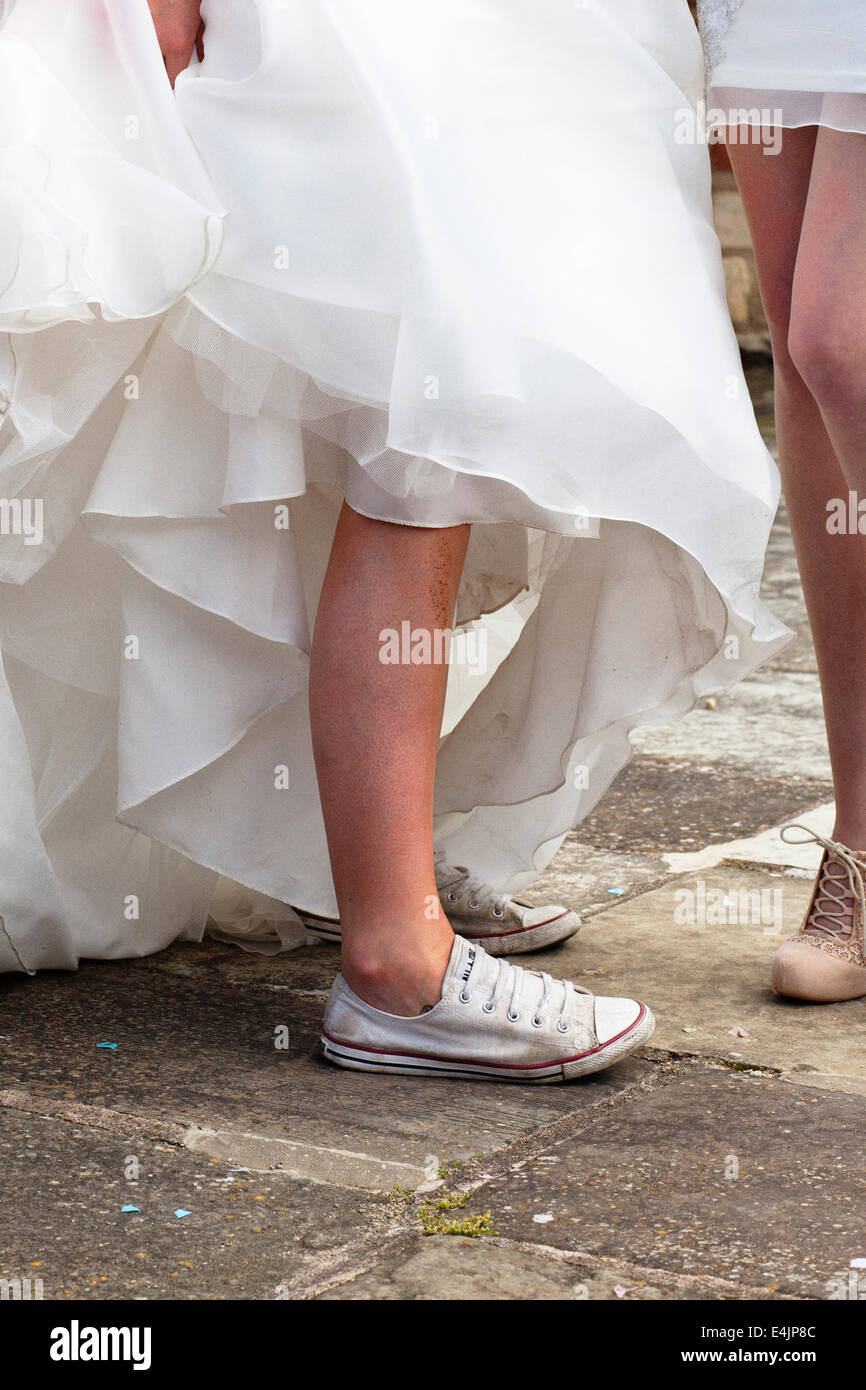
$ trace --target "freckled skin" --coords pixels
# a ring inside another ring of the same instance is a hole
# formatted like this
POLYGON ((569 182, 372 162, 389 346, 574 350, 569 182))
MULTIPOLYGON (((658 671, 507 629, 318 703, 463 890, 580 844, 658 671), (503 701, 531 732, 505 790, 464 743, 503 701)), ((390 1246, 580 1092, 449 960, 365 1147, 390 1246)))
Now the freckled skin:
POLYGON ((452 618, 456 595, 454 591, 454 549, 453 542, 447 534, 437 533, 435 540, 435 555, 431 567, 430 600, 436 626, 443 629, 449 626, 452 618))

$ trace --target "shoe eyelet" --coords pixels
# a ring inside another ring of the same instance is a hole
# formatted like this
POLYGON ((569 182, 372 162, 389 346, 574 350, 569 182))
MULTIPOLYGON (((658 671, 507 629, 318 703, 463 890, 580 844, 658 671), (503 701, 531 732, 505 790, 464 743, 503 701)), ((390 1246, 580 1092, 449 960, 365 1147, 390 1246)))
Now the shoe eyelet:
POLYGON ((520 1018, 520 1013, 513 1014, 509 1011, 507 1015, 508 1020, 512 1022, 517 1022, 520 1018))
POLYGON ((447 895, 447 900, 452 903, 456 901, 456 897, 450 890, 447 895))
POLYGON ((570 1025, 558 1022, 556 1026, 559 1033, 568 1033, 570 1025))
POLYGON ((537 1029, 544 1027, 544 1020, 533 1017, 531 1020, 531 1026, 537 1029))
POLYGON ((493 907, 491 915, 495 918, 501 918, 504 914, 503 909, 501 908, 493 907))
POLYGON ((489 1001, 485 1001, 482 1006, 482 1010, 487 1014, 493 1013, 495 1005, 489 1001))
POLYGON ((472 998, 471 994, 466 993, 465 990, 460 993, 458 997, 460 1001, 465 1004, 470 1003, 472 998))
POLYGON ((480 905, 477 900, 469 899, 468 902, 468 907, 471 909, 477 909, 480 905))

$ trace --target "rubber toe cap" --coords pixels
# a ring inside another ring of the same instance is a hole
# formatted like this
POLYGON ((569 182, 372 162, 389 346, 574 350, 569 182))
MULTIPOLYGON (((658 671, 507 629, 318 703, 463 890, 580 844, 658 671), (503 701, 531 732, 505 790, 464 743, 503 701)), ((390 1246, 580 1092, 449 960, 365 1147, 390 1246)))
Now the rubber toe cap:
POLYGON ((788 941, 781 946, 775 955, 772 966, 772 982, 774 990, 780 995, 817 1002, 840 1002, 866 995, 866 969, 840 959, 829 952, 799 941, 788 941))
POLYGON ((636 1001, 627 998, 597 997, 595 1001, 594 1015, 595 1031, 599 1044, 605 1044, 629 1030, 639 1018, 642 1006, 636 1001))

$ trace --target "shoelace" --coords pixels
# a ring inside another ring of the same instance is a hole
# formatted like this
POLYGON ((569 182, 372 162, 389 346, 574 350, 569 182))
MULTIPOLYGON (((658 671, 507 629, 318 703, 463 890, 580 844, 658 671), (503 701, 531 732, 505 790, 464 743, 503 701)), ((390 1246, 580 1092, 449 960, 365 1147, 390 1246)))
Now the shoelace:
POLYGON ((813 914, 805 929, 814 928, 834 937, 849 935, 852 923, 849 919, 850 908, 845 895, 845 878, 853 898, 860 904, 861 922, 866 922, 866 883, 864 879, 864 866, 849 848, 842 844, 813 832, 805 825, 794 823, 782 828, 781 837, 785 843, 794 844, 818 843, 828 854, 814 902, 813 914), (829 868, 832 861, 838 862, 845 870, 845 877, 829 874, 829 868), (808 838, 793 840, 785 837, 788 830, 802 830, 808 838), (839 894, 831 890, 831 886, 840 888, 839 894), (819 906, 822 900, 828 904, 825 908, 819 906), (824 919, 830 924, 826 926, 819 921, 824 919))
POLYGON ((491 915, 497 919, 503 917, 510 900, 508 895, 495 892, 493 888, 471 874, 466 866, 448 864, 443 857, 434 856, 437 879, 448 879, 442 885, 442 891, 447 890, 448 901, 454 903, 468 897, 467 905, 471 909, 490 906, 491 915))
MULTIPOLYGON (((510 1022, 516 1022, 520 1017, 520 992, 529 973, 538 974, 543 984, 542 995, 532 1019, 534 1027, 541 1027, 547 1020, 549 1008, 556 990, 562 989, 562 1001, 556 1026, 558 1032, 567 1032, 570 1026, 567 1017, 572 993, 590 995, 591 991, 566 980, 555 980, 545 972, 530 972, 500 957, 496 960, 497 974, 493 990, 482 1006, 483 1011, 491 1014, 510 988, 511 995, 507 1016, 510 1022)), ((460 998, 465 1004, 471 1000, 471 992, 464 986, 460 998)))

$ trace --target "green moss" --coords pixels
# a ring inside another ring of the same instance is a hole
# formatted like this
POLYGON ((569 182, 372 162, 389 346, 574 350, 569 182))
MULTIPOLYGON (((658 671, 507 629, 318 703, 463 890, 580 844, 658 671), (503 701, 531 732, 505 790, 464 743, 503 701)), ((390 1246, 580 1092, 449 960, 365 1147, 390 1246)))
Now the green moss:
POLYGON ((412 1196, 412 1189, 398 1184, 387 1194, 389 1199, 395 1202, 407 1202, 412 1196))
POLYGON ((490 1212, 455 1220, 448 1219, 447 1213, 464 1208, 469 1201, 470 1193, 446 1192, 435 1202, 423 1204, 419 1211, 419 1218, 424 1235, 458 1235, 472 1237, 497 1234, 492 1226, 492 1217, 490 1212))
POLYGON ((447 1159, 442 1162, 438 1169, 438 1174, 439 1179, 444 1179, 448 1178, 450 1174, 456 1172, 462 1165, 463 1160, 455 1159, 447 1159))

